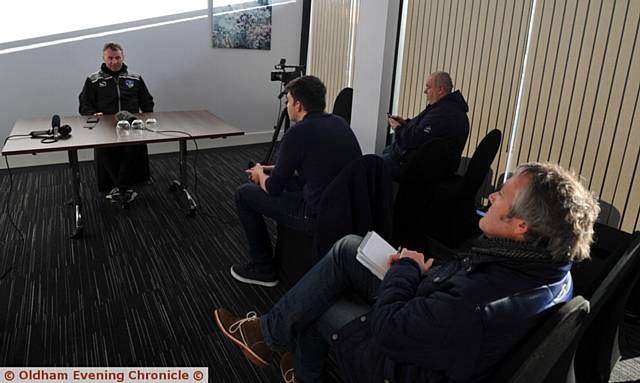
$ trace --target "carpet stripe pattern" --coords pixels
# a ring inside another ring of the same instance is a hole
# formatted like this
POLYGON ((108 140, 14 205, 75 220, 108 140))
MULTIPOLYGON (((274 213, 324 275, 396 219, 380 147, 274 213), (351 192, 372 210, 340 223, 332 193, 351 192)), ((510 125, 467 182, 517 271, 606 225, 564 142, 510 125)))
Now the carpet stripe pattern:
MULTIPOLYGON (((4 209, 10 183, 5 171, 1 176, 2 206, 0 273, 11 270, 0 282, 0 366, 208 366, 211 382, 277 382, 281 379, 277 369, 259 369, 250 364, 239 350, 221 335, 214 325, 213 310, 221 305, 241 314, 250 311, 265 312, 285 291, 281 288, 254 287, 238 283, 230 277, 228 270, 232 263, 248 260, 244 234, 236 215, 233 194, 237 186, 247 181, 243 171, 248 161, 264 157, 268 145, 202 150, 198 156, 198 215, 191 219, 184 214, 187 206, 181 192, 168 191, 169 182, 178 176, 177 154, 151 156, 152 183, 139 188, 140 194, 129 209, 122 210, 97 193, 93 162, 80 164, 86 230, 84 240, 70 240, 73 211, 67 204, 72 194, 68 164, 13 170, 13 190, 8 211, 4 209), (25 235, 24 242, 7 219, 8 212, 25 235)), ((338 381, 334 370, 328 374, 329 380, 338 381)), ((189 175, 192 193, 194 178, 190 169, 189 175)), ((189 165, 195 156, 189 152, 189 165)))

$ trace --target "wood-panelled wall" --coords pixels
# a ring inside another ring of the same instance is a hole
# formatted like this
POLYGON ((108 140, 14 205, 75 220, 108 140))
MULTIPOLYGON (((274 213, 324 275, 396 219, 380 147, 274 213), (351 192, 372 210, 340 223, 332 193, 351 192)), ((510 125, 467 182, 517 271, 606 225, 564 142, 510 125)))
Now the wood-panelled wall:
POLYGON ((514 164, 529 161, 552 161, 573 169, 582 176, 586 185, 604 201, 601 221, 627 231, 637 230, 640 207, 640 174, 636 173, 640 150, 640 113, 637 109, 640 89, 640 48, 637 43, 640 23, 640 1, 634 0, 546 0, 538 1, 532 34, 530 56, 522 102, 523 119, 518 127, 514 148, 514 164))
POLYGON ((529 0, 407 0, 407 15, 398 107, 400 116, 413 116, 423 109, 426 101, 421 92, 427 74, 441 69, 451 73, 455 88, 459 88, 467 99, 470 109, 471 132, 464 156, 470 156, 479 142, 490 129, 499 128, 503 133, 503 146, 493 164, 494 185, 499 184, 499 176, 507 171, 508 150, 512 143, 512 166, 529 161, 554 161, 579 173, 588 187, 598 195, 604 204, 600 221, 627 231, 639 229, 640 197, 640 174, 636 171, 640 157, 640 111, 638 107, 640 84, 638 34, 640 23, 640 0, 626 0, 529 0), (526 70, 514 142, 510 143, 521 74, 526 70), (532 14, 533 16, 528 59, 525 68, 524 55, 532 14))
POLYGON ((355 34, 355 26, 357 22, 358 0, 318 0, 312 1, 311 10, 309 51, 307 74, 315 75, 323 81, 327 88, 327 110, 331 111, 336 97, 341 89, 352 86, 355 34))

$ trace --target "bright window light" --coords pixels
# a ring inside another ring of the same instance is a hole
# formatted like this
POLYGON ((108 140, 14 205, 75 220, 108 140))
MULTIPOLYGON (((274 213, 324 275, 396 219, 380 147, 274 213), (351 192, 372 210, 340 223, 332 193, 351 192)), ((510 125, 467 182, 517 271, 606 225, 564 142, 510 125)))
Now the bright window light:
MULTIPOLYGON (((6 2, 3 6, 3 19, 0 25, 0 44, 68 32, 77 31, 99 27, 201 10, 206 10, 208 6, 207 0, 191 0, 169 1, 145 0, 111 0, 107 1, 75 0, 47 1, 20 0, 6 2)), ((242 2, 237 0, 213 0, 214 2, 223 4, 242 2)))

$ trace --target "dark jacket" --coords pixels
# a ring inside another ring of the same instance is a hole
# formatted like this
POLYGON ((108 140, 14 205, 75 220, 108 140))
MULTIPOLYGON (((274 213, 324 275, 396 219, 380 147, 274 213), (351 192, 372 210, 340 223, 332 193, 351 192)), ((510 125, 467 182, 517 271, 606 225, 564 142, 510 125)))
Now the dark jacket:
MULTIPOLYGON (((100 70, 92 74, 86 79, 82 90, 79 96, 79 111, 81 115, 91 115, 98 112, 105 114, 114 114, 121 110, 133 113, 146 112, 153 112, 154 102, 142 78, 139 74, 129 72, 124 64, 119 72, 113 72, 103 63, 100 70)), ((148 161, 148 151, 145 143, 132 145, 98 148, 94 148, 94 156, 98 186, 98 190, 107 191, 117 186, 128 187, 147 181, 150 177, 148 161)))
POLYGON ((552 263, 548 261, 520 260, 483 255, 475 255, 434 268, 421 277, 417 264, 411 259, 402 259, 391 267, 381 284, 375 306, 369 314, 350 323, 340 330, 336 347, 339 363, 348 380, 354 382, 382 382, 385 378, 392 382, 477 382, 487 378, 501 359, 542 317, 543 310, 557 303, 569 300, 572 294, 570 270, 571 263, 552 263), (543 293, 530 300, 532 290, 543 293))
POLYGON ((364 237, 369 230, 374 230, 384 238, 389 239, 391 235, 392 186, 391 179, 382 159, 378 156, 370 154, 355 160, 345 167, 327 188, 323 194, 318 206, 317 229, 314 239, 313 263, 317 262, 331 247, 338 240, 348 234, 356 234, 364 237))
POLYGON ((153 98, 149 92, 141 76, 135 73, 129 73, 126 65, 123 65, 120 71, 116 73, 109 70, 107 66, 103 63, 100 70, 90 75, 86 80, 83 88, 79 96, 79 111, 81 115, 91 115, 97 112, 101 112, 104 114, 114 114, 122 110, 128 111, 132 113, 147 112, 153 112, 154 103, 153 98))
POLYGON ((460 91, 455 91, 443 97, 433 104, 429 104, 420 114, 396 128, 394 141, 392 148, 398 158, 403 158, 409 150, 413 150, 430 141, 437 138, 452 138, 454 143, 451 148, 448 161, 457 164, 466 143, 469 134, 468 105, 460 91))
POLYGON ((311 112, 306 115, 303 120, 291 127, 284 135, 281 142, 277 161, 275 167, 267 181, 266 185, 268 194, 278 196, 291 181, 296 171, 303 184, 303 195, 309 214, 315 215, 323 190, 329 185, 342 169, 355 159, 361 156, 361 150, 358 142, 354 134, 344 119, 331 114, 320 112, 311 112))

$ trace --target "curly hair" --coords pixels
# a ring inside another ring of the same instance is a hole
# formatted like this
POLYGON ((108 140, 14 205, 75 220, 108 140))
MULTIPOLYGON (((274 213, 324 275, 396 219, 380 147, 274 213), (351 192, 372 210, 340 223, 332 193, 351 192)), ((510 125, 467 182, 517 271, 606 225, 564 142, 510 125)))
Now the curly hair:
POLYGON ((583 186, 575 174, 556 164, 531 162, 521 165, 515 171, 514 176, 521 175, 529 176, 530 181, 526 189, 520 192, 514 199, 509 216, 522 218, 527 224, 529 230, 525 236, 526 240, 546 245, 547 249, 556 261, 571 261, 578 262, 589 258, 590 246, 593 241, 593 226, 598 216, 600 209, 594 194, 583 186))

